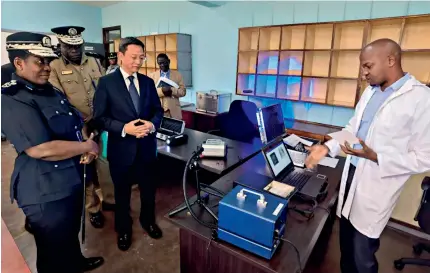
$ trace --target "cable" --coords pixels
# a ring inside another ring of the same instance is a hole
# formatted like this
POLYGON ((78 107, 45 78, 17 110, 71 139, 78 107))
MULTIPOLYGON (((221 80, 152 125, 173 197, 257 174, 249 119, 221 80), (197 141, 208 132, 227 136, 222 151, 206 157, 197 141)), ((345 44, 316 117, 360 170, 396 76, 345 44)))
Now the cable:
POLYGON ((297 260, 299 265, 299 273, 303 273, 302 272, 303 269, 302 269, 300 253, 295 245, 290 241, 281 237, 277 237, 277 239, 281 240, 285 242, 286 242, 293 247, 295 251, 297 256, 297 260))
MULTIPOLYGON (((197 162, 196 162, 199 158, 200 155, 203 151, 203 147, 199 146, 197 151, 195 151, 187 162, 185 168, 183 176, 183 190, 185 203, 192 217, 200 224, 213 230, 217 230, 217 225, 215 224, 206 222, 201 220, 196 216, 191 207, 188 199, 187 190, 187 177, 189 169, 192 168, 192 164, 196 165, 193 167, 196 167, 197 162)), ((200 190, 199 188, 196 190, 200 190)), ((201 193, 197 193, 198 195, 201 193)))

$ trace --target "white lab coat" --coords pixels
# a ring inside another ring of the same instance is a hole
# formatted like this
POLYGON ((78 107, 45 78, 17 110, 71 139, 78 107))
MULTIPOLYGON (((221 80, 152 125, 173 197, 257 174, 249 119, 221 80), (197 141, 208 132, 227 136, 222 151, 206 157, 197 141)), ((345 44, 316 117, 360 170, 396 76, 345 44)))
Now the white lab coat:
MULTIPOLYGON (((344 196, 351 156, 347 156, 342 176, 337 211, 337 216, 347 218, 358 231, 370 238, 378 238, 387 224, 405 183, 412 174, 421 173, 430 171, 430 89, 412 77, 399 90, 390 95, 377 112, 364 142, 378 154, 378 164, 366 159, 359 159, 350 190, 343 209, 344 196)), ((356 136, 366 106, 374 92, 370 86, 364 92, 356 107, 354 115, 344 129, 356 136)), ((338 142, 332 139, 326 143, 333 157, 339 154, 341 150, 338 142)))

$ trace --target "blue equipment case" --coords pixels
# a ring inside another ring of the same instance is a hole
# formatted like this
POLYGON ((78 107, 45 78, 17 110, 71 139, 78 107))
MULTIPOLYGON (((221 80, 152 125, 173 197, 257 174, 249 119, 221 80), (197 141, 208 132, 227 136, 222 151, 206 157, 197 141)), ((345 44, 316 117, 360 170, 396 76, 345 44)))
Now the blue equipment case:
POLYGON ((256 192, 238 185, 219 202, 218 218, 218 238, 223 241, 230 243, 242 249, 246 250, 264 258, 269 259, 273 256, 281 241, 278 239, 284 235, 288 208, 288 199, 284 199, 265 192, 256 192))

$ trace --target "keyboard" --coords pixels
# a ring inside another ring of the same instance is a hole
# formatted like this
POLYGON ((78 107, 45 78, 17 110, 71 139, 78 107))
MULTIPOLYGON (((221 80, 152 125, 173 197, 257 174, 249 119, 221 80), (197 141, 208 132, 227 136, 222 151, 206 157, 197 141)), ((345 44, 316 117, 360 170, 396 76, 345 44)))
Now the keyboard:
POLYGON ((303 173, 295 172, 290 175, 287 176, 285 180, 284 178, 284 183, 293 186, 298 190, 296 191, 300 191, 307 182, 313 175, 314 174, 309 174, 303 173))

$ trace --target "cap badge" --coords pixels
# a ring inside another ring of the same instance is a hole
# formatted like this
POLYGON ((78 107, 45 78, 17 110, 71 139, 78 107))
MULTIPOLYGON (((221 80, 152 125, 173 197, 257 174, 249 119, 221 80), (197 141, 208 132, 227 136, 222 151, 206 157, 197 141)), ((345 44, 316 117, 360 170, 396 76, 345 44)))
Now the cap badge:
POLYGON ((45 47, 52 47, 51 40, 51 38, 46 36, 47 37, 43 37, 42 41, 42 45, 45 47))
POLYGON ((71 36, 73 36, 77 35, 77 30, 75 28, 71 28, 68 30, 68 34, 71 36))

